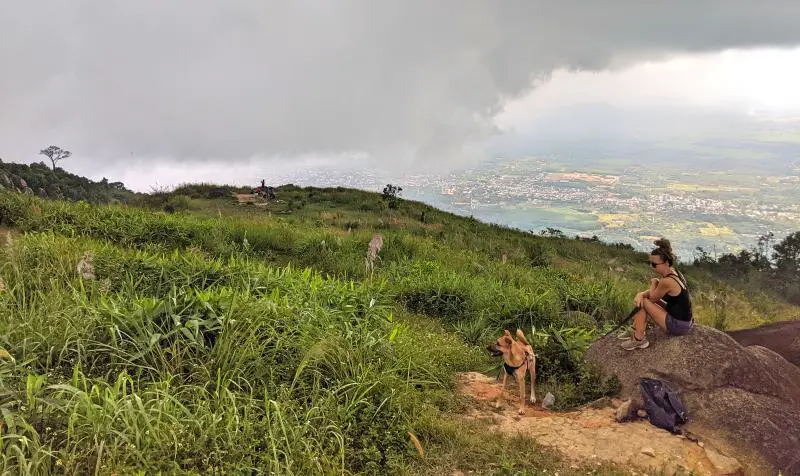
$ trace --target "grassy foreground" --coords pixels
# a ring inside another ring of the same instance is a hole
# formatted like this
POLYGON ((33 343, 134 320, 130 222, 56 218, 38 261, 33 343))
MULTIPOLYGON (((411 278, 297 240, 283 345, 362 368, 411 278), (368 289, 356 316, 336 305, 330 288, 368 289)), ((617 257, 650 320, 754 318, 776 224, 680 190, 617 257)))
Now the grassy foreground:
MULTIPOLYGON (((632 297, 650 275, 643 255, 624 247, 559 238, 547 239, 454 216, 413 202, 401 201, 392 209, 376 194, 343 189, 277 188, 280 201, 265 208, 236 206, 230 199, 206 199, 209 186, 192 186, 139 205, 159 207, 161 198, 183 212, 168 214, 140 208, 51 202, 0 189, 0 344, 8 354, 0 355, 0 465, 6 474, 444 474, 458 470, 487 474, 514 474, 612 472, 612 468, 576 468, 528 439, 487 438, 484 427, 457 418, 466 403, 452 392, 452 376, 460 371, 491 371, 499 365, 482 348, 504 328, 522 328, 536 343, 541 387, 554 392, 560 409, 573 407, 616 391, 616 384, 582 363, 581 354, 597 335, 628 311, 632 297), (385 240, 372 276, 365 271, 364 258, 371 236, 378 231, 385 240), (78 261, 90 254, 92 263, 79 274, 78 261), (417 450, 410 435, 419 439, 424 452, 417 450)), ((797 317, 797 308, 776 302, 767 294, 725 287, 696 270, 688 270, 702 322, 740 328, 767 320, 797 317)))

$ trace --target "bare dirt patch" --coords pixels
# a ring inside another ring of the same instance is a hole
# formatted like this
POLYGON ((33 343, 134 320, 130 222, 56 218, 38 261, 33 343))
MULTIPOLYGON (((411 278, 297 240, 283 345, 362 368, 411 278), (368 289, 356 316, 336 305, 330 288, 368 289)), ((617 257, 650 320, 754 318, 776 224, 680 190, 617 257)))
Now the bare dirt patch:
POLYGON ((729 331, 726 333, 743 346, 751 346, 758 345, 769 349, 785 358, 788 362, 800 367, 800 320, 773 323, 753 328, 733 331, 729 331))
POLYGON ((508 435, 521 434, 532 437, 541 444, 557 450, 576 464, 587 464, 610 462, 629 469, 636 474, 686 474, 690 472, 697 475, 746 474, 742 469, 724 470, 719 467, 719 452, 706 443, 697 443, 655 427, 645 420, 638 420, 622 423, 616 421, 613 405, 602 408, 586 408, 570 412, 556 412, 541 409, 539 405, 526 407, 526 413, 522 416, 517 415, 517 394, 514 385, 507 387, 505 398, 500 398, 502 385, 493 378, 477 372, 459 374, 457 381, 459 392, 472 398, 474 404, 466 414, 465 418, 489 422, 490 431, 508 435))

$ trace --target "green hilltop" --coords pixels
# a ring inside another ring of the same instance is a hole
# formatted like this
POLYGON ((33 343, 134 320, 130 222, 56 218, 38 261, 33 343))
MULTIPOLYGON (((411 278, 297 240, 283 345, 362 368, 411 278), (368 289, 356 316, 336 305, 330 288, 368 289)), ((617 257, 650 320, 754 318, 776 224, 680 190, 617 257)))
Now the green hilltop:
POLYGON ((0 189, 7 189, 38 196, 43 198, 76 201, 84 201, 96 204, 119 203, 126 203, 138 194, 127 189, 122 182, 109 182, 105 178, 98 182, 70 173, 59 167, 51 168, 41 162, 28 165, 0 161, 0 189))
MULTIPOLYGON (((458 469, 476 474, 585 473, 599 470, 574 466, 527 438, 486 437, 485 423, 458 418, 465 405, 452 386, 455 373, 467 371, 498 372, 499 360, 490 358, 484 348, 505 329, 523 329, 537 350, 538 394, 555 393, 557 409, 570 409, 618 391, 618 384, 582 362, 582 351, 629 312, 635 294, 653 277, 645 254, 624 245, 563 237, 555 230, 544 236, 478 222, 395 196, 342 188, 275 187, 275 200, 239 204, 233 194, 247 189, 198 184, 106 204, 49 200, 5 188, 0 191, 0 333, 5 354, 0 355, 3 472, 18 474, 223 474, 259 472, 285 474, 449 474, 458 469), (366 266, 367 250, 375 233, 383 237, 372 272, 366 266), (416 450, 409 434, 418 439, 426 453, 416 450)), ((732 330, 799 316, 798 308, 770 290, 723 276, 707 263, 681 267, 689 281, 699 322, 732 330)))

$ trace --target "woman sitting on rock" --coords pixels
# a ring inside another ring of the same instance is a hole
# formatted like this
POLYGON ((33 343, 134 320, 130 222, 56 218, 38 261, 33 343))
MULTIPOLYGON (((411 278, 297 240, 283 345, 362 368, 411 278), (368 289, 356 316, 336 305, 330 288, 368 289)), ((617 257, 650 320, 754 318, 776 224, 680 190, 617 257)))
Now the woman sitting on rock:
POLYGON ((637 294, 634 301, 638 311, 634 317, 634 321, 632 335, 626 332, 618 337, 623 340, 622 347, 627 350, 644 349, 650 345, 645 333, 646 321, 648 316, 660 327, 670 334, 675 335, 682 335, 688 333, 693 327, 692 305, 690 295, 687 289, 685 279, 677 273, 673 266, 675 259, 669 240, 662 238, 654 242, 657 247, 649 255, 650 265, 662 279, 653 278, 649 289, 637 294))

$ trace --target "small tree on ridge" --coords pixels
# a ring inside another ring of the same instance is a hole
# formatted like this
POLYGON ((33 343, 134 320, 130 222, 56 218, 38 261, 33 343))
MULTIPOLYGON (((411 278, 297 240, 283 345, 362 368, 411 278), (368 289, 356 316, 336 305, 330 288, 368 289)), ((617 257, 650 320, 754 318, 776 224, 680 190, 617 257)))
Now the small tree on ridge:
POLYGON ((47 148, 40 151, 40 155, 43 155, 49 158, 52 164, 53 171, 55 171, 56 165, 57 162, 70 157, 72 154, 70 151, 59 148, 61 147, 51 145, 47 148))
POLYGON ((396 186, 391 184, 387 184, 384 188, 382 192, 382 198, 389 201, 389 208, 397 208, 398 203, 399 199, 398 194, 403 191, 402 187, 396 186))

